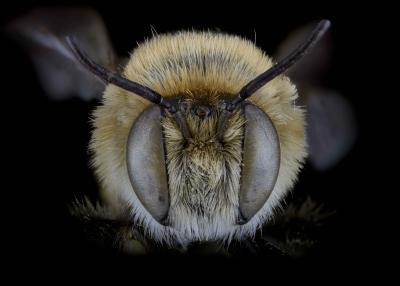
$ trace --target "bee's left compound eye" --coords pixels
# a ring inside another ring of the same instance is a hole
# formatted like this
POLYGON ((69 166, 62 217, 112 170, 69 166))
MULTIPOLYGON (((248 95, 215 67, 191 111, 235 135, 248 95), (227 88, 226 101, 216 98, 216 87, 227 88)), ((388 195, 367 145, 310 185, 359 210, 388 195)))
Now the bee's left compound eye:
POLYGON ((278 134, 270 118, 259 108, 251 104, 244 105, 244 112, 246 120, 245 135, 243 147, 243 162, 239 200, 239 205, 240 211, 245 220, 241 223, 244 223, 251 219, 263 206, 266 202, 273 190, 278 176, 280 165, 280 146, 278 134))

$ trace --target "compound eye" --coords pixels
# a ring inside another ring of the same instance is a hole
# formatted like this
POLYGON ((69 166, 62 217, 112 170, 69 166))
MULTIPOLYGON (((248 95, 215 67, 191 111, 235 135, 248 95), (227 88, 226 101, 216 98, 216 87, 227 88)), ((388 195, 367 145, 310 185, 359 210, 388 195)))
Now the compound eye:
POLYGON ((127 165, 129 178, 134 191, 142 204, 146 209, 161 225, 168 214, 169 206, 169 196, 166 167, 164 158, 165 158, 161 120, 162 118, 160 106, 152 106, 143 112, 132 126, 128 139, 127 150, 127 165))
POLYGON ((280 147, 279 138, 271 119, 260 109, 253 105, 249 104, 244 107, 244 112, 246 120, 244 144, 243 145, 243 163, 239 201, 239 208, 243 218, 241 224, 248 222, 265 204, 273 190, 278 176, 280 165, 280 147))

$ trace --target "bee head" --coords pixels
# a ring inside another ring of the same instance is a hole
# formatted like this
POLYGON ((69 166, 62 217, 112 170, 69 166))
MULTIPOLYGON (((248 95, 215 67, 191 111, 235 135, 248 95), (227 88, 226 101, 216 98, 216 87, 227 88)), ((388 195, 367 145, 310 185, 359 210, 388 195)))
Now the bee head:
MULTIPOLYGON (((277 184, 284 188, 283 184, 277 181, 279 173, 293 177, 297 172, 281 170, 282 166, 289 169, 286 156, 282 162, 281 146, 286 148, 287 142, 282 143, 275 124, 269 115, 248 99, 262 87, 285 71, 302 57, 322 36, 329 26, 329 21, 321 21, 306 41, 284 59, 247 83, 235 94, 223 94, 210 90, 189 90, 184 93, 166 97, 147 87, 108 70, 94 62, 80 50, 74 38, 68 38, 68 42, 77 59, 90 71, 105 81, 137 95, 153 103, 136 118, 129 131, 125 154, 128 177, 135 194, 141 205, 132 207, 137 211, 142 211, 150 214, 154 222, 144 215, 146 224, 157 223, 161 226, 152 228, 160 232, 176 233, 190 240, 207 240, 231 237, 235 232, 239 237, 246 227, 256 216, 256 226, 262 219, 256 215, 271 197, 277 184)), ((299 169, 297 161, 292 169, 299 169)))

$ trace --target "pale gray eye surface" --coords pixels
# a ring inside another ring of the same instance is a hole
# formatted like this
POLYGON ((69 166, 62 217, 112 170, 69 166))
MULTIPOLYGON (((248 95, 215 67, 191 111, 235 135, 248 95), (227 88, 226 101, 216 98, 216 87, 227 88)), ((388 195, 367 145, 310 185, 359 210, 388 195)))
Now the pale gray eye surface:
POLYGON ((146 209, 157 221, 161 222, 167 216, 169 208, 169 196, 166 170, 161 121, 161 109, 157 106, 153 106, 143 112, 133 125, 129 135, 127 147, 127 164, 129 177, 133 188, 138 198, 146 209))
POLYGON ((270 118, 264 112, 254 105, 249 104, 244 107, 244 112, 246 120, 245 131, 245 135, 243 149, 243 163, 239 201, 239 205, 241 213, 246 221, 252 218, 262 207, 266 202, 272 191, 275 185, 279 171, 280 161, 280 150, 278 134, 270 118))

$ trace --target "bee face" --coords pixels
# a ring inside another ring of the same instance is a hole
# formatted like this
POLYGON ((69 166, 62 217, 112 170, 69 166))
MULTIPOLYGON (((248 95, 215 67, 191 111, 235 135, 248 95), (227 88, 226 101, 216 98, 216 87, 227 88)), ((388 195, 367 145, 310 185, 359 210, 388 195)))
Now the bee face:
POLYGON ((175 106, 175 113, 171 113, 168 109, 152 104, 140 97, 113 85, 108 85, 103 98, 103 103, 94 113, 94 129, 91 147, 93 151, 93 164, 103 187, 103 198, 110 205, 118 209, 128 205, 133 221, 145 226, 148 235, 159 241, 170 243, 221 239, 226 240, 243 238, 253 234, 259 225, 271 218, 274 209, 282 198, 293 185, 305 157, 304 116, 302 109, 293 105, 298 92, 286 77, 280 76, 255 92, 251 99, 243 102, 226 117, 226 108, 245 83, 272 66, 271 60, 250 42, 236 37, 210 33, 189 32, 156 37, 135 50, 124 71, 124 76, 156 91, 175 106))
POLYGON ((189 240, 204 240, 226 238, 232 235, 236 229, 253 217, 267 200, 276 182, 280 162, 279 139, 273 124, 267 115, 253 105, 247 102, 229 114, 229 120, 224 119, 225 108, 231 98, 210 96, 208 101, 200 95, 196 96, 192 93, 190 97, 181 97, 173 99, 181 113, 180 118, 155 106, 146 109, 136 121, 130 131, 127 147, 127 161, 129 177, 134 190, 146 210, 161 224, 172 229, 189 240), (209 114, 204 116, 195 112, 206 107, 209 114), (182 132, 182 125, 186 126, 188 132, 182 132), (177 119, 185 123, 180 125, 177 119), (262 140, 263 144, 257 142, 262 140))

